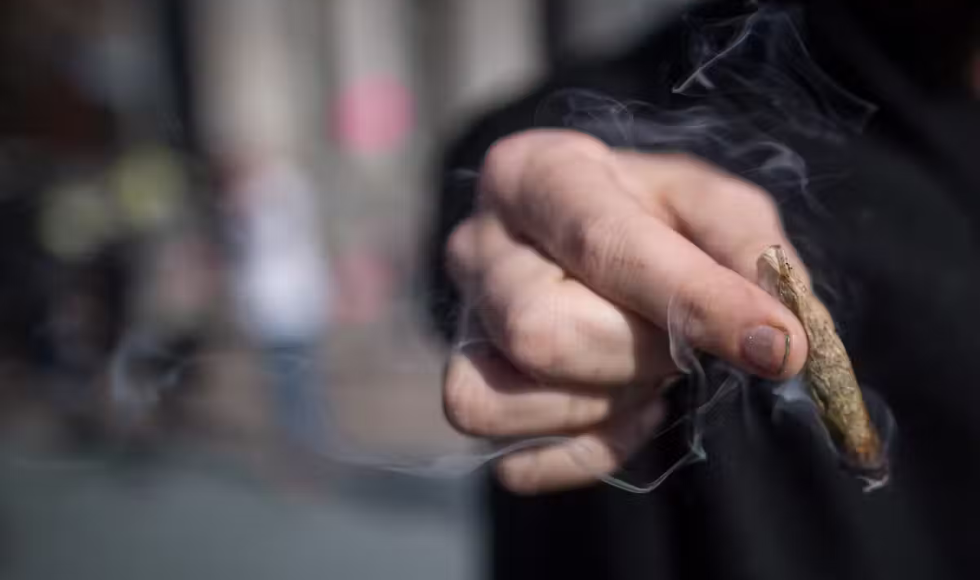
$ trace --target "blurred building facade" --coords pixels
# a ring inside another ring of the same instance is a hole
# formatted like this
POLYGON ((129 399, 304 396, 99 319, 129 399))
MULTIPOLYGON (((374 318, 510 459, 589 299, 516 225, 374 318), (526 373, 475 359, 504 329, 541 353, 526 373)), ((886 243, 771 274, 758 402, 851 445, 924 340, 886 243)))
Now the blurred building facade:
POLYGON ((326 353, 336 414, 354 425, 373 425, 363 437, 391 442, 456 440, 441 418, 438 391, 443 346, 431 336, 418 311, 418 270, 424 266, 421 242, 429 222, 431 189, 437 186, 436 164, 443 145, 481 114, 530 88, 558 64, 573 58, 594 57, 624 49, 679 0, 493 0, 201 0, 185 3, 192 58, 192 87, 202 152, 212 159, 283 155, 293 160, 318 186, 324 235, 330 255, 334 303, 330 345, 326 353), (378 434, 376 422, 363 422, 363 416, 391 417, 390 433, 378 434))
MULTIPOLYGON (((288 154, 316 179, 322 193, 321 210, 337 282, 331 370, 338 409, 360 409, 362 414, 398 417, 387 440, 452 438, 439 416, 438 391, 442 347, 429 334, 416 309, 416 273, 423 265, 419 251, 430 211, 431 190, 439 178, 434 169, 442 145, 475 117, 532 87, 559 60, 619 50, 664 10, 664 2, 629 0, 543 2, 462 0, 198 0, 191 11, 192 37, 199 65, 194 76, 205 151, 218 155, 243 151, 288 154)), ((345 417, 360 417, 360 413, 339 413, 345 417)))
MULTIPOLYGON (((336 414, 376 438, 396 445, 455 440, 441 416, 438 392, 444 347, 430 333, 419 308, 423 242, 442 147, 481 114, 529 89, 558 64, 573 58, 592 57, 623 49, 680 0, 121 0, 11 2, 4 54, 36 64, 16 73, 8 66, 9 85, 24 94, 6 109, 18 111, 11 119, 32 119, 4 131, 46 146, 50 180, 37 188, 45 202, 38 223, 41 249, 61 266, 88 276, 108 276, 118 261, 122 281, 102 284, 124 297, 94 289, 104 312, 113 321, 68 340, 84 345, 93 331, 105 335, 100 352, 85 354, 94 381, 105 381, 109 399, 140 407, 154 404, 161 393, 129 389, 130 382, 96 377, 97 371, 131 351, 149 356, 160 344, 198 344, 227 305, 216 288, 222 236, 213 234, 227 201, 228 172, 284 158, 307 178, 317 192, 316 213, 323 226, 332 329, 324 354, 336 414)), ((259 405, 260 397, 237 394, 216 399, 259 405)))

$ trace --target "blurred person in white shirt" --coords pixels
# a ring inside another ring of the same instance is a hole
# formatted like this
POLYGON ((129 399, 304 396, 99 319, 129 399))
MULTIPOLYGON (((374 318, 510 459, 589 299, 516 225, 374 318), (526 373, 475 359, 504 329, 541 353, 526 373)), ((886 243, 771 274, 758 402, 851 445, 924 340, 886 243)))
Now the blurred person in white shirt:
POLYGON ((320 349, 326 334, 331 294, 328 261, 320 228, 320 215, 316 187, 296 164, 287 158, 258 156, 239 164, 228 186, 231 218, 229 223, 234 255, 231 274, 236 308, 243 329, 257 349, 270 382, 276 418, 289 444, 301 449, 317 451, 325 442, 323 387, 324 381, 319 369, 320 349))

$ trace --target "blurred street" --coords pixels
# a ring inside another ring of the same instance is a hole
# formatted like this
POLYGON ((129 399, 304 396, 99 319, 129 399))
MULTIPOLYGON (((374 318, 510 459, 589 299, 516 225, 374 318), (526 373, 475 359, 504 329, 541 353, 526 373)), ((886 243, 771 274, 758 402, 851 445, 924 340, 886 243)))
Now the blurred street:
POLYGON ((206 578, 216 580, 345 578, 366 580, 394 578, 440 580, 475 578, 479 562, 473 479, 437 482, 360 473, 356 479, 339 478, 316 497, 278 496, 234 462, 192 449, 173 447, 152 467, 152 477, 135 477, 124 469, 77 457, 57 459, 26 455, 6 447, 0 456, 0 537, 4 546, 0 559, 0 576, 12 580, 47 580, 60 578, 141 579, 206 578))

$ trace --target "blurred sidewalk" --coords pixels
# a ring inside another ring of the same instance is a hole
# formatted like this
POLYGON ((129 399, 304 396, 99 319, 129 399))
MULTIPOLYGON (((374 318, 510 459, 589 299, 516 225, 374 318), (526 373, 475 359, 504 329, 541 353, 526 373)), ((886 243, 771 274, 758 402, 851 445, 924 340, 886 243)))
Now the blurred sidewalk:
POLYGON ((186 448, 168 450, 139 478, 127 477, 126 471, 95 460, 35 458, 19 454, 9 446, 0 451, 0 577, 17 580, 94 579, 282 579, 389 579, 463 580, 476 577, 479 567, 475 493, 476 480, 425 481, 412 478, 358 474, 330 483, 318 498, 280 495, 248 475, 243 467, 216 456, 186 448))

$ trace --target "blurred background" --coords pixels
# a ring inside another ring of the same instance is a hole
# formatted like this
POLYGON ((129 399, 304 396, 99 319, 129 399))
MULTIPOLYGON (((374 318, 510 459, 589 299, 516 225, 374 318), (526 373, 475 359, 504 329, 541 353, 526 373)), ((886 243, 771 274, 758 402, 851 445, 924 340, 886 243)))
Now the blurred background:
POLYGON ((424 461, 473 450, 442 418, 439 384, 446 349, 424 314, 424 248, 443 147, 482 114, 527 91, 561 63, 622 51, 683 0, 8 0, 0 5, 0 526, 0 577, 19 578, 477 578, 483 568, 478 477, 422 478, 368 466, 385 461, 424 461))

